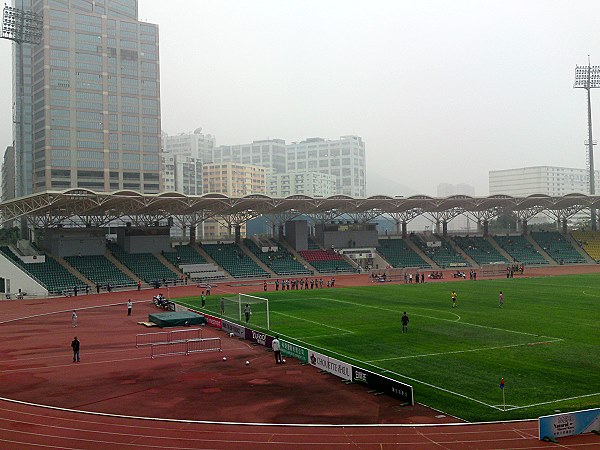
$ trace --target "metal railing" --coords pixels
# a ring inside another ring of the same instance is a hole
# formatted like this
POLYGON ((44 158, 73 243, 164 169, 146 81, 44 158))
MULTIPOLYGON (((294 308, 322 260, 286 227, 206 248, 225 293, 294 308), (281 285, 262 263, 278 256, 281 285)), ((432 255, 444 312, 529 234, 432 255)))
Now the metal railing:
POLYGON ((190 339, 178 341, 151 343, 151 358, 180 355, 188 355, 194 353, 213 351, 222 351, 221 342, 221 338, 217 337, 216 338, 196 339, 190 339))
POLYGON ((165 332, 161 332, 138 334, 136 336, 136 348, 160 343, 168 343, 185 340, 202 338, 203 329, 199 328, 176 330, 165 332))

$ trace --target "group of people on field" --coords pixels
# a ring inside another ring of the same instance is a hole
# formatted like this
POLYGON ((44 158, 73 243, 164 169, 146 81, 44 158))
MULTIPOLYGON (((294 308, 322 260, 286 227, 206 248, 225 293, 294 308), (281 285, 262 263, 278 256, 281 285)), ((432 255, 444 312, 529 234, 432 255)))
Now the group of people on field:
MULTIPOLYGON (((304 290, 327 287, 328 288, 335 287, 335 277, 331 277, 331 279, 326 281, 322 278, 310 278, 286 279, 282 280, 276 279, 274 283, 276 291, 282 290, 304 290)), ((263 289, 266 293, 268 289, 268 284, 266 280, 263 283, 263 289)))

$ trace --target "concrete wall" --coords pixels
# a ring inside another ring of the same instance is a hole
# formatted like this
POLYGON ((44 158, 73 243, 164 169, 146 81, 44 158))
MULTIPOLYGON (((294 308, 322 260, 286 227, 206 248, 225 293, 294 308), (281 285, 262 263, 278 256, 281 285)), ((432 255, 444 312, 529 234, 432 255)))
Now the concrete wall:
MULTIPOLYGON (((0 252, 0 272, 3 279, 4 277, 6 288, 8 284, 5 280, 10 280, 10 291, 14 300, 19 289, 28 294, 43 297, 48 297, 48 291, 42 285, 32 278, 12 261, 2 254, 0 252)), ((4 299, 6 298, 5 294, 2 294, 1 298, 4 299)))
POLYGON ((105 253, 106 241, 105 236, 106 230, 102 229, 77 228, 71 229, 50 229, 46 231, 43 245, 46 250, 53 254, 61 257, 70 256, 102 255, 105 253))
POLYGON ((169 228, 167 227, 158 227, 156 228, 139 229, 125 228, 121 228, 117 229, 117 243, 128 253, 136 254, 139 253, 160 253, 161 251, 168 252, 172 251, 169 228))
POLYGON ((329 249, 333 245, 335 249, 344 248, 351 248, 374 247, 378 247, 378 237, 377 230, 364 230, 342 231, 324 231, 321 225, 317 224, 315 232, 317 241, 321 243, 325 249, 329 249))
POLYGON ((285 240, 289 243, 291 247, 297 251, 306 250, 308 249, 308 224, 306 220, 298 220, 296 221, 289 221, 285 223, 285 240))

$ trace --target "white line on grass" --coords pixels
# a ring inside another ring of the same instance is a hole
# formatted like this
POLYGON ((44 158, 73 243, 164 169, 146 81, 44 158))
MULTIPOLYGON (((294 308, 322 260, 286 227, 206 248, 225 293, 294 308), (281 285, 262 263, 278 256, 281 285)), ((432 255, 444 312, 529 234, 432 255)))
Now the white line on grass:
POLYGON ((517 406, 510 408, 506 409, 509 411, 519 409, 524 409, 543 405, 552 404, 563 401, 573 400, 583 398, 591 397, 596 396, 600 396, 600 392, 597 392, 597 393, 581 395, 582 396, 576 396, 567 398, 557 399, 550 401, 533 404, 522 406, 517 406))
POLYGON ((541 344, 545 344, 563 341, 563 339, 554 339, 552 340, 531 342, 525 343, 505 345, 501 346, 487 347, 478 348, 474 349, 443 352, 425 354, 421 354, 388 358, 370 360, 367 362, 376 362, 396 360, 425 357, 455 354, 484 351, 523 346, 528 346, 541 344))
POLYGON ((321 326, 341 331, 345 334, 355 334, 353 333, 355 332, 344 329, 325 324, 292 315, 276 311, 272 311, 269 313, 274 314, 276 314, 295 319, 296 320, 306 321, 307 322, 321 326))
POLYGON ((493 409, 500 410, 502 409, 486 403, 480 400, 434 385, 412 377, 389 370, 359 359, 351 357, 347 355, 304 341, 300 339, 284 335, 281 333, 278 335, 300 343, 307 345, 309 350, 313 348, 319 349, 327 353, 338 355, 343 359, 355 361, 359 363, 379 370, 382 375, 386 373, 427 386, 465 399, 473 402, 478 403, 493 409))
POLYGON ((336 333, 334 334, 327 334, 312 336, 305 336, 297 338, 298 339, 315 339, 319 338, 330 337, 345 336, 349 334, 354 334, 352 333, 336 333))
MULTIPOLYGON (((453 320, 418 314, 412 314, 417 316, 429 318, 442 321, 449 322, 481 328, 494 330, 537 337, 542 337, 557 340, 562 339, 557 337, 540 335, 532 333, 499 328, 466 322, 453 320)), ((380 310, 388 312, 393 312, 397 313, 400 311, 397 310, 370 305, 368 305, 352 302, 342 300, 323 297, 317 297, 318 299, 351 305, 360 307, 380 310)))

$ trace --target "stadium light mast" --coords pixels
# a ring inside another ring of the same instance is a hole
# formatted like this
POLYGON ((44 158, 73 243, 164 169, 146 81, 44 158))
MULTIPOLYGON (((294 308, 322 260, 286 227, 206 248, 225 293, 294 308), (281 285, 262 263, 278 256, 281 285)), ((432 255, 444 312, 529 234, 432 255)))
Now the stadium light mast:
POLYGON ((22 173, 18 174, 21 167, 17 167, 17 161, 25 161, 24 136, 25 115, 24 112, 25 107, 24 70, 23 44, 40 44, 43 30, 43 16, 30 11, 4 5, 3 12, 2 28, 0 38, 10 40, 16 43, 18 47, 17 58, 17 67, 19 80, 18 99, 15 106, 19 109, 13 119, 19 129, 19 145, 15 147, 15 192, 16 198, 28 194, 23 178, 22 173))
MULTIPOLYGON (((588 56, 588 66, 576 66, 574 88, 581 88, 586 89, 587 93, 588 138, 587 142, 588 148, 589 176, 589 185, 590 195, 595 195, 595 174, 593 154, 593 149, 594 143, 592 133, 591 97, 591 89, 600 87, 600 66, 591 66, 589 55, 588 56)), ((591 210, 591 224, 592 230, 597 231, 596 215, 596 211, 593 207, 591 210)))

